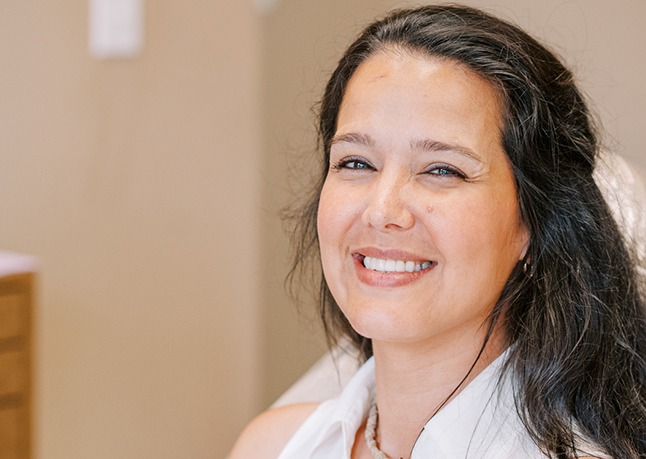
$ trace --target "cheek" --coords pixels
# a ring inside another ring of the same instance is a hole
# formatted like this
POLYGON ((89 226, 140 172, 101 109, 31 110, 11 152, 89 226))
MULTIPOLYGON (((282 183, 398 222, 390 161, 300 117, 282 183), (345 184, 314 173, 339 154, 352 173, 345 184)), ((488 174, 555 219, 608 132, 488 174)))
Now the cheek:
POLYGON ((342 298, 343 282, 342 270, 343 266, 344 242, 347 238, 347 219, 344 215, 345 207, 336 187, 330 186, 327 182, 320 195, 317 218, 317 227, 321 262, 324 276, 327 284, 336 300, 338 301, 342 298))
POLYGON ((333 239, 332 235, 335 227, 334 214, 335 201, 332 197, 328 186, 324 184, 319 200, 317 218, 317 229, 321 251, 325 249, 329 243, 329 241, 333 239))
POLYGON ((497 208, 490 212, 489 218, 492 237, 491 246, 495 248, 499 248, 503 257, 508 257, 511 262, 515 263, 523 257, 527 243, 527 232, 521 222, 519 210, 515 200, 506 200, 497 208))
POLYGON ((317 228, 322 262, 325 269, 333 260, 334 255, 338 253, 338 249, 342 244, 345 234, 347 223, 347 219, 344 214, 345 210, 342 199, 336 188, 331 186, 326 182, 322 190, 319 202, 317 220, 317 228))
POLYGON ((476 266, 489 271, 493 283, 502 284, 506 283, 511 272, 518 262, 522 259, 524 252, 524 240, 522 228, 519 222, 518 216, 514 209, 510 209, 509 212, 501 212, 483 217, 483 233, 480 239, 480 259, 476 266))
POLYGON ((356 220, 356 216, 360 214, 357 196, 351 189, 335 182, 326 181, 322 190, 319 202, 317 220, 317 226, 320 244, 331 245, 338 247, 342 244, 343 240, 347 238, 348 234, 356 220))
POLYGON ((443 227, 436 231, 437 237, 442 239, 444 247, 452 251, 456 258, 462 260, 467 266, 476 267, 487 266, 491 269, 496 269, 499 265, 505 272, 510 264, 515 264, 522 256, 526 238, 522 227, 519 223, 518 213, 515 207, 509 205, 506 201, 495 203, 495 197, 491 199, 475 200, 465 200, 461 206, 455 204, 449 208, 444 217, 436 219, 444 223, 443 227))

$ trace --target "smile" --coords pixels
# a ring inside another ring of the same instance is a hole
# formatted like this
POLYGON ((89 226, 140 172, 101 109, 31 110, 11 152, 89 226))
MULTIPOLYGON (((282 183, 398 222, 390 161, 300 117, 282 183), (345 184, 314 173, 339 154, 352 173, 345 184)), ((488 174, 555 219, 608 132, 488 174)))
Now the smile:
POLYGON ((410 273, 417 272, 430 268, 434 264, 430 261, 425 261, 421 262, 400 260, 385 259, 365 256, 363 260, 363 266, 368 269, 384 273, 402 273, 406 272, 410 273))

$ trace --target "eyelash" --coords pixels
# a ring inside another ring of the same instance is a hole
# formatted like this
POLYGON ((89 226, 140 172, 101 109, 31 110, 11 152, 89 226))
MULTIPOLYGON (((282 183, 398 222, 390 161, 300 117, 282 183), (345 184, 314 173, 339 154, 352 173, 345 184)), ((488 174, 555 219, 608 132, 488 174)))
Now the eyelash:
MULTIPOLYGON (((349 157, 341 160, 332 165, 332 169, 338 171, 345 169, 354 171, 365 170, 374 170, 374 167, 369 162, 362 158, 354 157, 349 157)), ((424 172, 425 174, 437 176, 443 178, 452 178, 450 177, 458 178, 465 181, 467 177, 463 172, 456 168, 447 164, 438 163, 440 164, 433 164, 431 168, 424 172)))
POLYGON ((455 177, 464 180, 468 178, 463 172, 456 168, 452 166, 445 164, 434 164, 426 173, 430 175, 435 175, 443 177, 455 177), (435 173, 438 171, 447 171, 445 172, 435 173))
POLYGON ((331 168, 338 171, 343 169, 356 170, 374 170, 374 167, 368 162, 364 159, 355 157, 348 157, 350 158, 345 158, 335 163, 331 168), (355 166, 350 166, 352 163, 356 163, 355 166), (363 165, 363 167, 356 167, 359 165, 363 165))

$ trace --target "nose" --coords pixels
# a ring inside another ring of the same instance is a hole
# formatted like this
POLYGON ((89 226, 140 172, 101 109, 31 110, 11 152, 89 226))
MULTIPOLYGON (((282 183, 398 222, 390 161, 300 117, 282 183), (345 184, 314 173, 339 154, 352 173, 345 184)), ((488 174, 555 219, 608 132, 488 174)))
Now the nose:
POLYGON ((387 175, 382 173, 375 180, 362 215, 362 219, 364 224, 371 226, 381 231, 387 231, 408 229, 414 225, 414 216, 411 210, 411 206, 408 197, 409 193, 407 179, 403 174, 398 175, 394 174, 387 175))

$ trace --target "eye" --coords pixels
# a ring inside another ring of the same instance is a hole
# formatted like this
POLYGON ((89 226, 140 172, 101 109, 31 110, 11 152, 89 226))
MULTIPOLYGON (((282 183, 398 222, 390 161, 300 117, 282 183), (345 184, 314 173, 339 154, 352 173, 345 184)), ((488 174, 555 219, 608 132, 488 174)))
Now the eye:
POLYGON ((426 173, 430 175, 438 176, 442 178, 458 178, 464 180, 467 178, 463 172, 456 168, 447 164, 433 164, 427 169, 426 173))
POLYGON ((352 157, 348 158, 344 158, 334 164, 332 167, 335 170, 341 170, 345 169, 352 170, 374 170, 374 167, 366 160, 362 158, 352 157))

